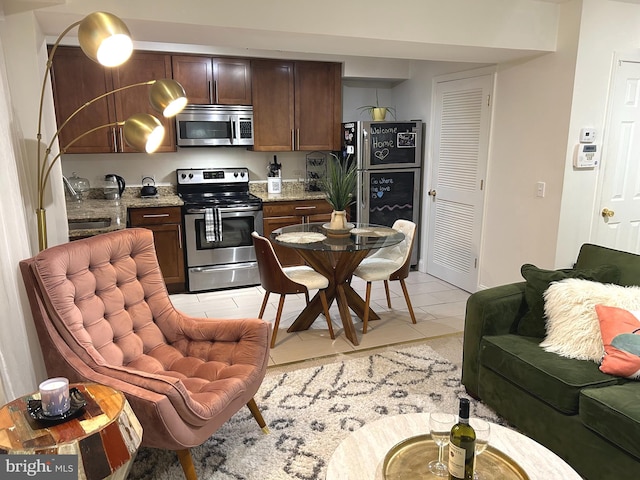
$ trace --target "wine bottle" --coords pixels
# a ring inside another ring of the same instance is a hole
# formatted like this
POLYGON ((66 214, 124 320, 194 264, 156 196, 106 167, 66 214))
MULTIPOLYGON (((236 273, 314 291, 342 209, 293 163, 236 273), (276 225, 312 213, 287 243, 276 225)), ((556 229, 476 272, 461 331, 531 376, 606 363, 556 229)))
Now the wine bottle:
POLYGON ((474 476, 475 448, 476 433, 469 423, 469 417, 470 403, 468 398, 461 398, 459 408, 459 422, 452 427, 450 435, 449 454, 449 459, 448 464, 450 480, 473 480, 474 476))

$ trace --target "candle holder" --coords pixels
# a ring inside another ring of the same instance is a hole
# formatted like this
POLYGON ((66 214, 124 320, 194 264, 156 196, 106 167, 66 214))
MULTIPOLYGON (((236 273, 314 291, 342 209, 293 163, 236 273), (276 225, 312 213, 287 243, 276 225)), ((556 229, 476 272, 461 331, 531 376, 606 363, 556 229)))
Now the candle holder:
POLYGON ((41 400, 42 411, 45 416, 53 417, 65 414, 70 407, 69 382, 67 378, 61 377, 57 377, 46 380, 39 385, 39 389, 41 400))

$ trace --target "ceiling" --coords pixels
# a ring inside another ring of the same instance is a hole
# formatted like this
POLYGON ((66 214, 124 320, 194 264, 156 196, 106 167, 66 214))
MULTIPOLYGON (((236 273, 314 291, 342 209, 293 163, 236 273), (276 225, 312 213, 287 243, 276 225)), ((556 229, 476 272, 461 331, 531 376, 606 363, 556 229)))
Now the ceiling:
MULTIPOLYGON (((286 15, 272 6, 265 18, 257 18, 254 12, 240 12, 235 2, 202 2, 195 0, 185 0, 179 5, 210 9, 199 18, 193 16, 194 8, 179 11, 173 2, 154 2, 153 7, 157 12, 144 11, 144 1, 127 2, 115 0, 109 3, 109 9, 123 18, 134 35, 137 49, 152 45, 169 50, 246 56, 331 59, 350 57, 485 63, 500 63, 552 52, 555 48, 555 30, 547 28, 553 21, 546 18, 546 24, 540 30, 540 41, 530 39, 519 43, 518 33, 508 29, 511 23, 529 26, 521 16, 514 19, 514 12, 528 1, 518 0, 513 10, 503 9, 494 14, 482 12, 480 0, 457 2, 472 7, 478 6, 478 15, 486 15, 485 21, 479 22, 471 17, 474 33, 450 27, 451 33, 446 32, 439 38, 433 38, 416 29, 416 19, 384 19, 392 25, 386 28, 363 30, 358 22, 352 21, 351 26, 332 13, 323 16, 316 3, 316 18, 309 14, 302 16, 306 21, 283 25, 280 17, 286 15), (236 18, 232 21, 210 23, 216 8, 227 7, 235 3, 236 18), (322 29, 330 21, 347 25, 344 29, 322 29), (392 26, 397 24, 414 32, 405 34, 392 26), (492 17, 499 17, 492 25, 492 17), (512 36, 518 41, 508 42, 512 36), (173 10, 176 15, 166 15, 173 10), (474 31, 483 31, 478 36, 474 31)), ((44 33, 53 41, 59 33, 97 7, 101 9, 105 7, 104 2, 71 0, 0 0, 0 7, 5 15, 33 10, 44 33)), ((530 0, 531 8, 547 3, 564 3, 573 0, 530 0)), ((443 11, 452 4, 437 3, 451 0, 426 0, 443 11)), ((424 19, 425 30, 434 27, 433 19, 436 15, 424 19)), ((277 7, 296 5, 283 0, 278 0, 277 7)), ((72 44, 74 35, 70 34, 64 41, 72 44)), ((327 7, 341 3, 324 0, 327 7)), ((371 0, 378 9, 385 3, 371 0)), ((449 13, 449 25, 457 12, 449 13)), ((416 7, 412 0, 402 5, 416 7)), ((470 14, 466 12, 466 22, 470 23, 470 14)), ((640 0, 619 0, 636 3, 640 0)), ((485 0, 495 7, 496 2, 485 0)), ((532 31, 541 26, 534 25, 532 31)))

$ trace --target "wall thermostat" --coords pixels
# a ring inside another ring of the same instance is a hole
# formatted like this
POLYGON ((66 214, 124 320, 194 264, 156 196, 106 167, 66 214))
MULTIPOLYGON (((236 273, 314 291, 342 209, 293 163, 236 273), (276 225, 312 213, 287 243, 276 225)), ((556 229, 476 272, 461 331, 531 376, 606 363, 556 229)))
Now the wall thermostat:
POLYGON ((574 160, 574 166, 577 168, 592 168, 597 166, 599 162, 599 153, 597 144, 589 143, 582 144, 582 143, 578 145, 576 156, 574 160))

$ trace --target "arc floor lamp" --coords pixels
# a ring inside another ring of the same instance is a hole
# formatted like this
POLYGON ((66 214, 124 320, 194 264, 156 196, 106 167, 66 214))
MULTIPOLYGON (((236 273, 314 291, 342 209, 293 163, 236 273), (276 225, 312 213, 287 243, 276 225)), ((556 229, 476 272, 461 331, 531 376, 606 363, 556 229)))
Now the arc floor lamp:
POLYGON ((44 192, 54 165, 69 147, 84 137, 100 129, 118 126, 122 127, 125 141, 131 148, 152 154, 160 145, 164 137, 164 127, 155 116, 145 113, 136 113, 124 121, 113 122, 95 127, 77 136, 64 146, 60 145, 59 152, 51 158, 51 150, 61 131, 73 117, 97 101, 105 97, 127 89, 146 85, 150 86, 149 99, 151 106, 165 117, 172 117, 181 111, 187 103, 186 95, 181 85, 172 79, 155 79, 122 87, 112 90, 92 99, 78 107, 69 117, 60 122, 57 130, 43 153, 42 138, 42 119, 44 94, 56 50, 64 36, 78 25, 78 41, 83 52, 91 59, 107 67, 114 67, 122 64, 131 56, 133 49, 130 33, 123 21, 114 15, 104 12, 95 12, 87 15, 84 19, 69 26, 61 33, 50 50, 42 84, 39 108, 37 138, 37 217, 39 250, 47 249, 46 211, 44 207, 44 192))

